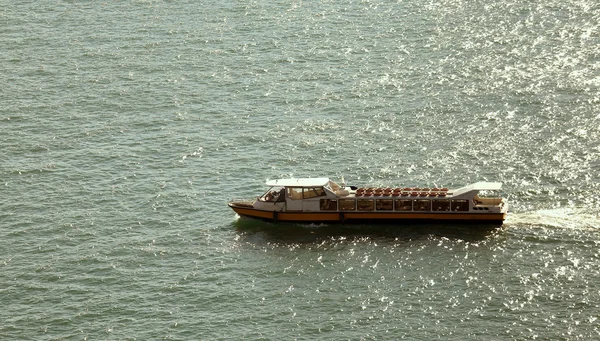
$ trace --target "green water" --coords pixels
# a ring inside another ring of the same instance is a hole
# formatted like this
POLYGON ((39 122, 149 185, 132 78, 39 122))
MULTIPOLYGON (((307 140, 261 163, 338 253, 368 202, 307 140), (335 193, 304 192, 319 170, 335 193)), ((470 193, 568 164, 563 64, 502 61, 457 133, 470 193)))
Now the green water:
POLYGON ((8 340, 246 340, 518 339, 585 340, 599 338, 600 209, 600 8, 596 1, 460 1, 424 2, 410 1, 306 2, 272 3, 265 1, 207 2, 133 1, 4 3, 0 8, 0 67, 0 338, 8 340), (352 185, 457 187, 478 181, 501 181, 512 209, 503 227, 491 230, 442 225, 375 226, 277 225, 238 218, 226 205, 228 200, 262 194, 265 180, 290 176, 342 178, 352 185))

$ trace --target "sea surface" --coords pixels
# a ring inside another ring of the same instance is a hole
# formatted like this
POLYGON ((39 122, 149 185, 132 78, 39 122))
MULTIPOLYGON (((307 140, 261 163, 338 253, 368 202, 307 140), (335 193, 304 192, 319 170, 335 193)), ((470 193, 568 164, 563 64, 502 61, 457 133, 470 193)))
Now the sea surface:
POLYGON ((506 340, 588 340, 600 338, 600 5, 597 0, 543 0, 178 1, 2 1, 0 12, 0 340, 506 340), (500 181, 511 210, 503 227, 493 229, 457 225, 358 225, 272 224, 237 217, 227 206, 228 200, 262 195, 266 179, 297 177, 329 177, 338 182, 343 177, 350 185, 459 187, 477 181, 500 181))

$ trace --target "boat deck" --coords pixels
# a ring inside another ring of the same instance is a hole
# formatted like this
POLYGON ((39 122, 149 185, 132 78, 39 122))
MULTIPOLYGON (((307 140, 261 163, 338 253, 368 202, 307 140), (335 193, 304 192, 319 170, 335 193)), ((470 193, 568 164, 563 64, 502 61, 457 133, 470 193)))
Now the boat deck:
POLYGON ((454 194, 447 188, 411 188, 407 187, 403 188, 389 188, 358 188, 354 194, 355 197, 402 197, 442 197, 451 196, 454 194))

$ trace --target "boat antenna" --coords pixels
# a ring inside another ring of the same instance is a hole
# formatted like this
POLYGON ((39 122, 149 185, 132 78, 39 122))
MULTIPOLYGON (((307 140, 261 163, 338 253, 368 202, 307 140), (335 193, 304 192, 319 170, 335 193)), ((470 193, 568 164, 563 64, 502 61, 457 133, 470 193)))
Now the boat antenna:
POLYGON ((347 187, 346 186, 345 180, 343 174, 341 177, 341 187, 343 188, 347 187))

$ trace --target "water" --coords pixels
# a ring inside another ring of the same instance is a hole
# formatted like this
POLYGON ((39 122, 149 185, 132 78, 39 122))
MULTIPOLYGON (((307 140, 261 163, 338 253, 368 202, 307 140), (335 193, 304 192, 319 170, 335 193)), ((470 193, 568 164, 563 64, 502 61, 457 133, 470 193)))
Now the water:
POLYGON ((329 339, 591 339, 599 337, 600 293, 595 285, 599 278, 600 138, 600 6, 594 1, 413 1, 307 2, 271 3, 261 0, 215 3, 144 1, 5 3, 1 7, 0 209, 0 339, 47 340, 103 339, 300 340, 329 339), (337 180, 342 176, 352 185, 460 186, 477 181, 501 181, 512 210, 503 228, 490 230, 448 225, 377 226, 277 225, 240 219, 225 205, 228 200, 261 194, 265 178, 327 176, 337 180))

